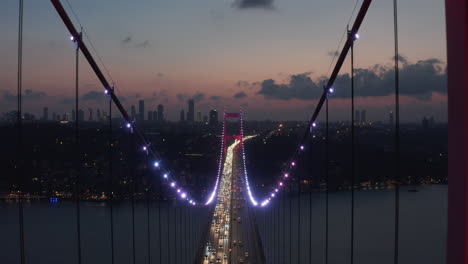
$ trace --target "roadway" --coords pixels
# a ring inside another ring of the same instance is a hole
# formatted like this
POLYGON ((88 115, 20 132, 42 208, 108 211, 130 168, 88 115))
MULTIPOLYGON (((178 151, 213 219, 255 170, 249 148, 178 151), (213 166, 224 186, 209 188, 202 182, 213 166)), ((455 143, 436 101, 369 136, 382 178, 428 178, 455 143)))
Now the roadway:
POLYGON ((260 245, 254 218, 247 203, 243 173, 242 160, 242 154, 238 139, 232 145, 228 147, 224 163, 215 207, 209 231, 208 238, 203 247, 203 264, 219 263, 226 264, 230 263, 235 264, 239 263, 246 264, 263 264, 263 250, 260 245))

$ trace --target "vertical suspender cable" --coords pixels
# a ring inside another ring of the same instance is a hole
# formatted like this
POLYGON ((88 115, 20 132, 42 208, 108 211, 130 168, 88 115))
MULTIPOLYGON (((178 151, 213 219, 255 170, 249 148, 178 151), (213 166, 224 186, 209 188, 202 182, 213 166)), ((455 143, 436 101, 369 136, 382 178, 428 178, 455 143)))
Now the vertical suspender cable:
MULTIPOLYGON (((151 192, 151 187, 152 185, 150 181, 151 181, 151 177, 148 177, 149 180, 147 184, 147 199, 146 203, 147 209, 147 248, 148 260, 148 264, 152 263, 151 262, 151 237, 150 212, 151 192)), ((148 153, 146 153, 146 170, 144 171, 148 171, 149 169, 148 153)))
POLYGON ((276 255, 277 257, 277 241, 278 243, 277 236, 277 230, 276 226, 277 222, 276 221, 277 208, 276 205, 274 209, 273 207, 273 214, 274 212, 273 219, 273 238, 274 242, 273 251, 273 257, 274 263, 278 263, 277 260, 276 255))
POLYGON ((171 255, 170 238, 170 213, 171 209, 170 204, 168 201, 167 210, 167 215, 166 220, 167 218, 167 241, 166 246, 167 244, 168 263, 172 263, 171 260, 171 255))
MULTIPOLYGON (((183 207, 182 207, 180 208, 179 209, 179 216, 180 226, 182 230, 179 231, 180 241, 179 249, 182 250, 183 250, 183 245, 184 241, 182 241, 183 223, 183 207)), ((184 261, 184 252, 181 252, 180 259, 183 264, 184 261)), ((182 206, 184 206, 183 203, 182 206)))
MULTIPOLYGON (((309 181, 309 263, 312 263, 312 177, 310 177, 309 181)), ((311 148, 310 151, 312 151, 312 144, 313 143, 309 144, 310 148, 311 148)))
MULTIPOLYGON (((132 248, 133 264, 137 263, 136 262, 136 257, 135 236, 135 200, 134 202, 136 186, 135 185, 136 180, 135 173, 134 169, 136 168, 136 159, 132 159, 132 165, 133 169, 131 173, 132 173, 131 192, 130 191, 131 199, 132 219, 132 248)), ((132 134, 131 138, 132 146, 135 150, 136 148, 136 141, 134 136, 132 134)))
POLYGON ((188 224, 188 230, 189 228, 188 235, 188 249, 187 247, 188 252, 188 256, 187 261, 191 260, 190 259, 190 254, 192 247, 192 230, 191 226, 193 221, 189 221, 188 218, 188 217, 190 214, 191 209, 187 207, 187 217, 186 217, 188 224))
POLYGON ((20 252, 20 260, 21 264, 25 264, 25 256, 24 233, 24 220, 23 197, 23 193, 25 188, 23 170, 24 165, 22 161, 23 142, 22 119, 22 54, 23 32, 23 0, 19 0, 19 4, 18 39, 18 53, 17 86, 17 131, 18 138, 17 147, 17 152, 16 169, 19 186, 19 230, 20 252))
MULTIPOLYGON (((282 222, 283 226, 283 233, 282 231, 283 237, 282 236, 283 246, 285 242, 286 226, 286 219, 285 208, 286 196, 284 192, 282 195, 282 214, 283 218, 282 222)), ((283 254, 282 259, 283 260, 282 263, 286 263, 286 254, 285 250, 282 250, 283 254)))
POLYGON ((185 238, 183 242, 184 242, 184 244, 185 250, 184 248, 185 263, 188 263, 188 246, 187 248, 188 242, 188 235, 187 228, 188 230, 187 214, 187 210, 188 208, 185 204, 184 217, 184 232, 185 238))
POLYGON ((355 133, 354 104, 354 36, 350 36, 351 33, 348 33, 350 39, 351 37, 351 97, 351 248, 350 263, 353 264, 354 262, 354 224, 355 190, 355 133))
MULTIPOLYGON (((114 198, 113 187, 112 161, 112 148, 113 144, 112 133, 112 100, 113 99, 109 98, 109 141, 108 145, 109 151, 109 187, 110 209, 110 225, 111 245, 111 263, 114 264, 114 243, 113 212, 113 202, 114 198)), ((113 92, 113 88, 112 91, 110 92, 113 92)))
MULTIPOLYGON (((175 261, 175 263, 178 263, 178 255, 176 249, 178 245, 177 240, 178 242, 177 229, 177 205, 174 208, 174 249, 175 257, 174 255, 175 261)), ((177 201, 175 202, 177 203, 177 201)))
POLYGON ((326 104, 326 140, 325 145, 326 143, 326 152, 325 150, 326 156, 326 177, 325 204, 325 258, 325 264, 328 264, 329 241, 329 102, 328 95, 327 93, 326 104))
MULTIPOLYGON (((290 188, 289 206, 289 263, 292 263, 292 203, 291 190, 290 188)), ((290 187, 291 189, 291 186, 290 187)))
POLYGON ((77 236, 78 264, 81 264, 82 260, 81 251, 81 228, 80 195, 80 185, 81 163, 81 158, 79 136, 79 116, 80 118, 79 111, 79 48, 82 36, 80 32, 79 38, 76 42, 76 80, 75 86, 76 84, 75 91, 75 138, 77 161, 77 173, 75 187, 76 209, 77 232, 77 236))
POLYGON ((159 263, 163 263, 162 260, 162 245, 161 220, 161 202, 162 194, 161 196, 162 188, 162 183, 160 180, 159 185, 159 190, 157 198, 158 206, 158 226, 159 244, 159 263))
POLYGON ((298 217, 297 236, 297 243, 298 241, 297 248, 298 252, 297 261, 298 264, 301 264, 301 245, 300 241, 301 235, 300 229, 301 231, 301 203, 300 199, 301 193, 301 177, 299 172, 298 177, 298 214, 297 219, 298 217))
POLYGON ((276 210, 277 214, 276 215, 277 219, 275 227, 275 229, 277 233, 277 242, 278 240, 277 246, 278 246, 276 250, 277 252, 277 263, 280 263, 280 245, 279 241, 281 241, 280 238, 279 226, 280 220, 280 216, 279 218, 280 212, 280 207, 279 209, 280 203, 278 202, 276 210))
POLYGON ((395 115, 396 119, 395 126, 395 159, 396 164, 395 185, 395 209, 394 252, 394 263, 398 264, 399 250, 399 209, 400 203, 399 199, 400 187, 400 126, 399 94, 399 60, 398 27, 398 11, 397 0, 394 0, 394 30, 395 52, 395 115))

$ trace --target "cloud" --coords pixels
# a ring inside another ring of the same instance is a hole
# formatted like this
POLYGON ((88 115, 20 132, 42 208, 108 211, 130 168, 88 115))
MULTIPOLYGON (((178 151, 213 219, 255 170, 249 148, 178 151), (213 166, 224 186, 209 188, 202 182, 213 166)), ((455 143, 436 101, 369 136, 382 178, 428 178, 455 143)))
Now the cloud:
POLYGON ((135 47, 138 48, 147 48, 152 46, 149 40, 144 40, 143 42, 135 44, 135 47))
POLYGON ((239 92, 233 95, 233 98, 240 99, 247 97, 247 94, 245 92, 241 91, 242 92, 239 92))
MULTIPOLYGON (((435 59, 422 60, 415 63, 409 63, 406 58, 402 57, 402 65, 400 69, 400 93, 420 100, 431 100, 433 92, 445 94, 447 87, 446 65, 439 60, 435 59)), ((290 75, 289 83, 283 84, 279 84, 271 79, 265 80, 261 83, 261 87, 257 93, 268 99, 286 100, 295 99, 310 100, 317 99, 322 95, 323 87, 326 83, 326 78, 322 77, 314 81, 309 76, 310 73, 302 73, 304 74, 290 75)), ((394 93, 394 70, 393 66, 386 66, 378 64, 370 68, 366 69, 355 69, 355 93, 356 97, 386 96, 394 93)), ((337 77, 334 85, 335 89, 334 98, 348 98, 350 95, 350 74, 342 74, 337 77)))
POLYGON ((205 99, 205 94, 203 93, 196 93, 193 97, 192 95, 192 99, 196 102, 199 102, 205 99))
POLYGON ((223 99, 223 97, 219 96, 211 96, 210 99, 216 101, 223 99))
POLYGON ((250 83, 247 81, 240 80, 236 82, 235 86, 240 87, 246 87, 250 86, 250 83))
POLYGON ((318 85, 309 77, 310 73, 301 73, 303 74, 291 75, 289 84, 277 84, 274 79, 269 79, 265 80, 261 83, 261 87, 257 94, 263 95, 267 99, 271 99, 288 100, 297 98, 307 100, 316 99, 320 94, 321 90, 318 85))
POLYGON ((131 41, 132 43, 133 37, 130 35, 126 37, 120 42, 123 44, 129 44, 131 41))
POLYGON ((176 94, 176 98, 180 101, 182 101, 180 102, 186 101, 187 96, 184 94, 176 94))
POLYGON ((199 92, 191 96, 186 95, 188 94, 177 94, 176 97, 180 102, 184 102, 188 100, 189 98, 195 101, 195 102, 199 102, 204 100, 205 98, 205 94, 200 92, 199 92))
POLYGON ((136 42, 133 37, 132 35, 127 35, 122 41, 121 39, 121 44, 125 46, 128 46, 133 43, 135 44, 131 45, 135 48, 145 48, 150 47, 152 46, 149 40, 145 40, 140 42, 136 42))
MULTIPOLYGON (((90 91, 80 96, 79 100, 89 102, 93 101, 97 103, 103 103, 108 101, 108 98, 103 91, 90 91)), ((59 101, 59 103, 64 104, 74 104, 75 102, 75 97, 65 97, 59 101)), ((118 96, 118 99, 122 102, 126 101, 127 99, 128 98, 122 96, 118 96)), ((130 96, 130 98, 135 98, 135 96, 130 96)))
POLYGON ((341 54, 337 51, 330 51, 326 54, 331 57, 336 57, 340 55, 341 54))
MULTIPOLYGON (((26 89, 23 93, 22 98, 22 100, 31 100, 31 99, 35 100, 39 100, 47 96, 47 95, 45 92, 41 91, 34 91, 30 89, 26 89)), ((6 91, 2 91, 2 99, 7 102, 16 102, 17 100, 17 94, 14 94, 9 91, 5 90, 6 91)))
POLYGON ((233 6, 239 9, 250 9, 254 8, 271 10, 274 9, 273 0, 235 0, 235 3, 234 1, 233 6))
POLYGON ((103 102, 107 100, 107 96, 101 91, 91 91, 81 96, 81 100, 86 101, 87 101, 103 102))

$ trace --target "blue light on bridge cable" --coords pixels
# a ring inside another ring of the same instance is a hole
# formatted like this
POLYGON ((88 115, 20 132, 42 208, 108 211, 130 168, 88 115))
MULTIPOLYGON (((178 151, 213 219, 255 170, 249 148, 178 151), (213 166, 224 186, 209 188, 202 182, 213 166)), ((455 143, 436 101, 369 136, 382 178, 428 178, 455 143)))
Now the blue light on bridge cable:
POLYGON ((334 88, 330 88, 329 91, 329 93, 333 93, 334 92, 334 88))
POLYGON ((302 144, 300 147, 301 150, 304 150, 304 146, 302 144))
POLYGON ((168 178, 168 174, 166 173, 163 175, 164 179, 167 179, 168 178))
POLYGON ((360 35, 356 33, 355 36, 355 40, 358 40, 360 36, 358 36, 360 35))
POLYGON ((128 127, 126 128, 131 128, 131 124, 129 123, 128 122, 126 126, 128 127))
POLYGON ((172 186, 174 188, 176 185, 175 181, 174 183, 173 181, 171 184, 171 188, 172 186))
POLYGON ((70 38, 71 41, 74 41, 74 37, 72 35, 70 38))
MULTIPOLYGON (((159 161, 155 161, 154 163, 154 167, 159 168, 160 166, 160 162, 159 161)), ((167 176, 165 173, 166 177, 164 178, 167 178, 167 176)))

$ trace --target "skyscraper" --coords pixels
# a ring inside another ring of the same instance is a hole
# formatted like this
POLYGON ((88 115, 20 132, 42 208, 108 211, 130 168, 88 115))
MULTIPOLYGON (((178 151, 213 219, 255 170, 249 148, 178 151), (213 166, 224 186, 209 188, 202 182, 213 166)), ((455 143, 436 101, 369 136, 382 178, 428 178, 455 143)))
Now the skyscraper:
POLYGON ((359 124, 360 122, 360 114, 359 110, 355 110, 355 121, 354 119, 355 124, 359 124))
POLYGON ((197 112, 197 122, 202 122, 202 116, 201 112, 197 112))
POLYGON ((393 111, 390 111, 389 114, 389 125, 393 125, 394 123, 394 118, 393 111))
POLYGON ((366 116, 366 110, 361 110, 361 121, 360 119, 361 123, 365 123, 363 124, 367 123, 366 116))
POLYGON ((159 121, 158 118, 158 113, 156 110, 152 112, 153 117, 153 121, 159 121))
POLYGON ((131 108, 131 116, 132 120, 135 120, 136 118, 136 109, 134 105, 132 105, 131 108))
POLYGON ((148 111, 148 113, 147 120, 149 121, 153 121, 153 111, 149 110, 151 111, 148 111))
MULTIPOLYGON (((73 108, 72 113, 72 120, 75 121, 76 121, 76 112, 73 108)), ((54 112, 53 114, 53 120, 55 120, 56 119, 55 114, 54 112)))
POLYGON ((43 120, 47 121, 48 119, 48 107, 44 107, 43 110, 43 120))
POLYGON ((184 122, 185 120, 185 111, 182 109, 180 112, 180 122, 184 122))
POLYGON ((96 116, 97 120, 97 121, 101 121, 101 113, 100 109, 97 109, 97 114, 96 112, 97 118, 96 116))
POLYGON ((194 105, 194 101, 195 100, 192 99, 188 100, 188 104, 187 121, 190 122, 194 122, 195 118, 194 105))
POLYGON ((209 124, 212 126, 216 126, 218 122, 218 112, 215 110, 211 110, 209 116, 209 124))
POLYGON ((144 119, 144 115, 145 111, 144 106, 144 100, 139 100, 139 114, 137 119, 139 119, 139 121, 143 121, 144 119))
POLYGON ((162 104, 159 104, 157 108, 158 109, 157 112, 157 121, 161 122, 164 121, 164 108, 162 104))
POLYGON ((81 109, 79 109, 78 114, 78 120, 80 121, 84 121, 85 119, 85 114, 83 110, 81 109))
POLYGON ((93 111, 90 107, 89 110, 89 121, 93 121, 93 111))

